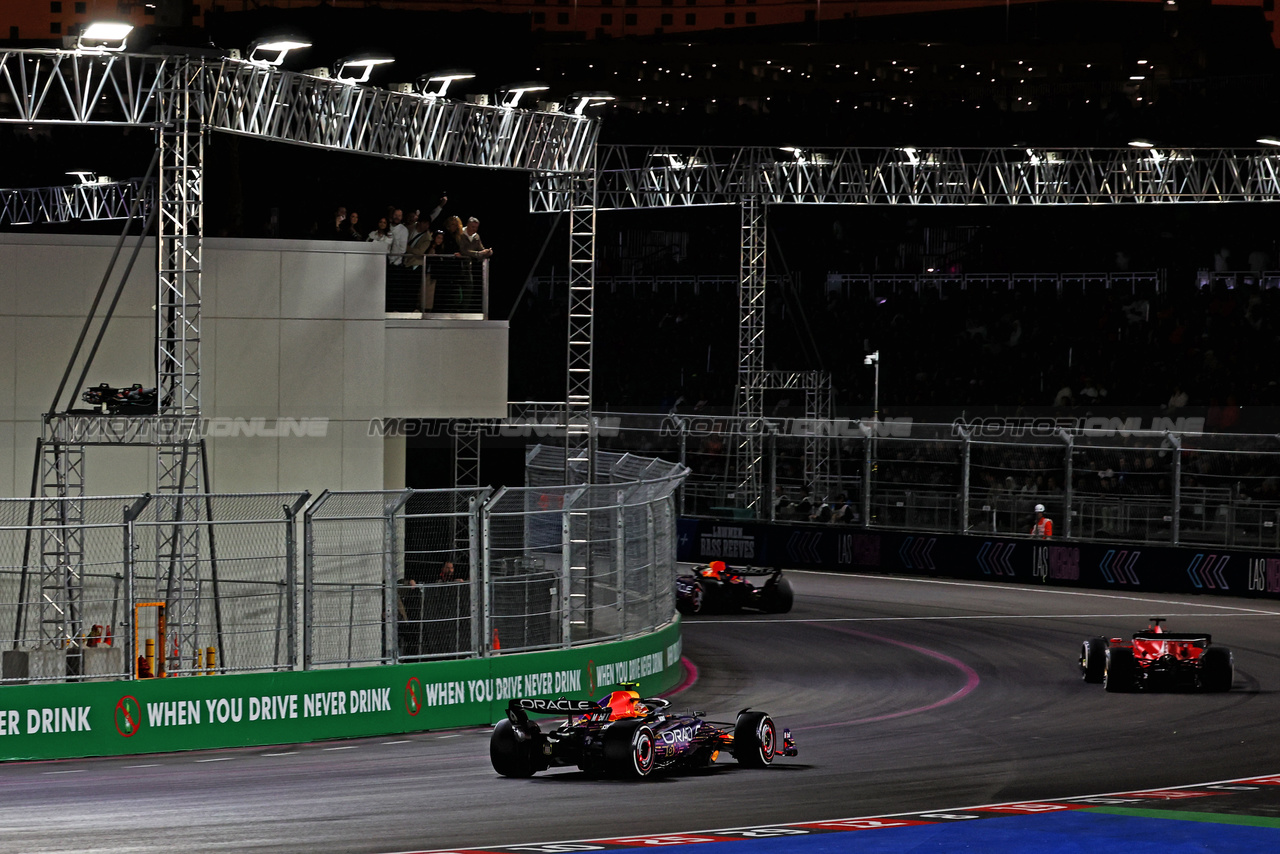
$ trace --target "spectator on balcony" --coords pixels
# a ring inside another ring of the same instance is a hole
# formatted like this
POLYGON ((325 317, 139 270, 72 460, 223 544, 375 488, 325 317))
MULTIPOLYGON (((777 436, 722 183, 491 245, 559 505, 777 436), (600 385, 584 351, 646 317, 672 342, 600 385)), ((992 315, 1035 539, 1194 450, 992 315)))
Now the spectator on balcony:
POLYGON ((381 217, 378 221, 376 229, 370 232, 366 241, 390 248, 392 241, 392 234, 390 225, 387 217, 381 217))
POLYGON ((399 268, 403 263, 403 257, 410 235, 408 227, 404 223, 402 209, 393 209, 391 220, 391 239, 389 250, 388 263, 399 268))
POLYGON ((432 244, 430 221, 421 219, 416 222, 413 233, 406 246, 403 264, 406 269, 420 269, 423 264, 423 260, 432 244))
POLYGON ((470 245, 469 239, 465 237, 464 229, 459 216, 449 216, 444 223, 444 230, 446 234, 445 244, 449 251, 456 257, 465 257, 463 253, 463 247, 470 245))
POLYGON ((470 217, 466 226, 463 231, 465 248, 461 252, 467 257, 477 260, 492 257, 492 249, 486 248, 478 234, 479 220, 475 217, 470 217))
POLYGON ((330 226, 322 236, 329 239, 338 240, 345 239, 345 233, 347 218, 347 209, 343 206, 339 206, 334 213, 330 226))
POLYGON ((1173 392, 1168 401, 1166 408, 1170 413, 1186 407, 1189 401, 1188 396, 1179 384, 1175 384, 1173 392))
POLYGON ((350 241, 364 241, 365 237, 363 233, 360 229, 358 212, 353 211, 348 214, 345 225, 340 228, 340 239, 350 241))

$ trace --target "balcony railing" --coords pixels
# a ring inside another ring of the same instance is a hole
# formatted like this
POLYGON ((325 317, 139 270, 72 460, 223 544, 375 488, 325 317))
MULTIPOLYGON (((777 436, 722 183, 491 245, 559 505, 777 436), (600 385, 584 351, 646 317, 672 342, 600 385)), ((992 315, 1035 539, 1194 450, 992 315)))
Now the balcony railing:
POLYGON ((489 258, 475 260, 450 256, 416 256, 404 255, 400 264, 389 263, 387 267, 386 310, 388 314, 398 316, 459 317, 469 319, 488 319, 489 258))

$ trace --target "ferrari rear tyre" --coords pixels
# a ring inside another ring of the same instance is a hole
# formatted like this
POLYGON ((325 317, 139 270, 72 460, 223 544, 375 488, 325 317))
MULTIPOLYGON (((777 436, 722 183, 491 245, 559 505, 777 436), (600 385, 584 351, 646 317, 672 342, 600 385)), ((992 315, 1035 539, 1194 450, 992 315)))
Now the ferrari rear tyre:
POLYGON ((1105 691, 1113 693, 1131 692, 1135 686, 1135 665, 1132 649, 1118 647, 1106 649, 1103 677, 1103 683, 1105 691))
POLYGON ((1229 691, 1234 681, 1234 666, 1233 655, 1230 649, 1225 647, 1209 646, 1202 655, 1200 661, 1200 686, 1204 691, 1218 692, 1229 691))
POLYGON ((615 722, 603 731, 604 770, 611 776, 626 779, 636 779, 645 777, 654 769, 656 762, 656 740, 653 730, 640 720, 615 722))
POLYGON ((788 613, 792 609, 794 596, 790 581, 784 576, 780 576, 774 581, 766 582, 761 592, 761 602, 765 611, 771 613, 788 613))
POLYGON ((734 731, 733 754, 738 763, 748 767, 763 768, 771 764, 777 749, 777 729, 770 716, 763 712, 744 712, 738 716, 734 731))
POLYGON ((1108 643, 1106 639, 1102 637, 1087 638, 1083 643, 1080 661, 1081 676, 1084 682, 1094 684, 1102 683, 1106 666, 1106 654, 1108 643))
POLYGON ((547 767, 538 752, 540 730, 535 723, 530 722, 526 733, 529 737, 521 738, 515 727, 509 719, 503 719, 495 727, 491 736, 490 749, 491 762, 495 771, 503 776, 517 778, 526 778, 547 767))

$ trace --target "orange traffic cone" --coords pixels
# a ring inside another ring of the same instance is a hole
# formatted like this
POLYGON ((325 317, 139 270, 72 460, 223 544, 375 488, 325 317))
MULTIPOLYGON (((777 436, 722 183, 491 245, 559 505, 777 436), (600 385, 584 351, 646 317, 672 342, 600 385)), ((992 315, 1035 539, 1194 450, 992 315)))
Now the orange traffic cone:
POLYGON ((492 644, 491 648, 494 650, 500 650, 501 648, 498 629, 496 627, 493 631, 492 644))

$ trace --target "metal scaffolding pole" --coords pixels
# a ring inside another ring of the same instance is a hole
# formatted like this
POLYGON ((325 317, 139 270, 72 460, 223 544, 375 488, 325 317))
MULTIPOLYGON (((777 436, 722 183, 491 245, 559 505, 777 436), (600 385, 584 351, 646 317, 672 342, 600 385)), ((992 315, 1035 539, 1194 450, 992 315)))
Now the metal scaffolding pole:
POLYGON ((765 295, 767 209, 760 197, 746 188, 741 201, 739 312, 738 382, 736 413, 741 431, 737 441, 738 481, 737 503, 755 516, 759 514, 762 471, 761 447, 763 423, 765 295))
POLYGON ((591 427, 592 409, 594 279, 596 216, 596 177, 593 160, 591 170, 572 176, 571 183, 569 286, 566 395, 566 427, 565 484, 591 483, 593 476, 592 431, 591 427))
POLYGON ((203 186, 202 64, 194 59, 175 58, 163 69, 160 93, 161 125, 157 134, 160 154, 156 352, 158 415, 175 417, 178 429, 156 445, 156 514, 157 594, 163 594, 172 646, 163 651, 168 672, 180 670, 185 663, 193 667, 199 652, 199 597, 202 507, 199 500, 202 444, 199 437, 200 397, 201 289, 203 186))

